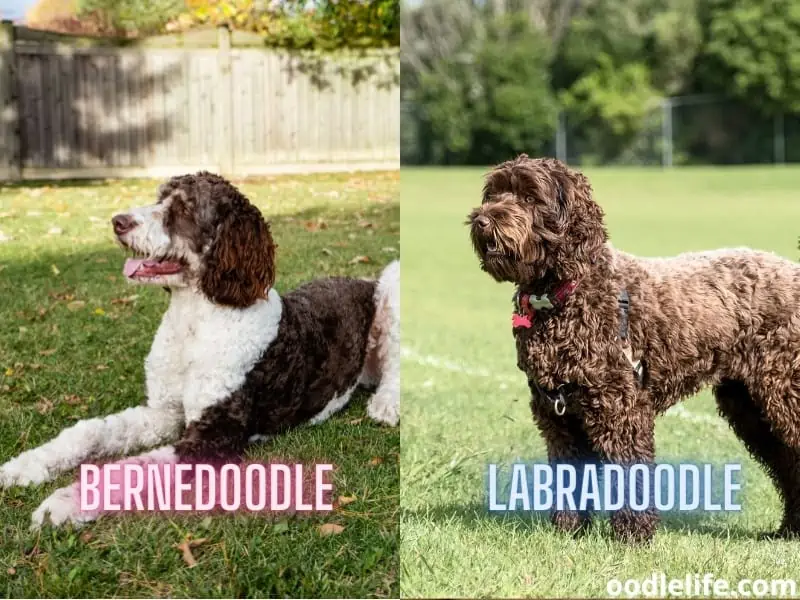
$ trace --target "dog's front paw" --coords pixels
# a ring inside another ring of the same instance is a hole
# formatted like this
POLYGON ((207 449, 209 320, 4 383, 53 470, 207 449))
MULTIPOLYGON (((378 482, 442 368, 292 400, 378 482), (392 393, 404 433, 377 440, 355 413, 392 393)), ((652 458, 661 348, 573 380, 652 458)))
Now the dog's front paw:
POLYGON ((37 530, 48 520, 54 526, 60 526, 69 522, 78 527, 97 518, 97 513, 81 512, 78 488, 77 483, 59 489, 49 496, 32 514, 31 530, 37 530))
POLYGON ((620 541, 630 544, 642 544, 651 541, 659 518, 657 512, 653 511, 635 511, 628 509, 622 509, 612 515, 611 520, 612 527, 616 538, 620 541))
POLYGON ((33 461, 24 454, 0 466, 0 488, 8 488, 14 486, 24 486, 46 482, 51 478, 50 473, 46 467, 33 461))
POLYGON ((370 418, 378 422, 392 426, 396 426, 399 422, 400 417, 399 412, 399 398, 392 394, 382 394, 378 391, 371 399, 367 407, 367 413, 370 418))

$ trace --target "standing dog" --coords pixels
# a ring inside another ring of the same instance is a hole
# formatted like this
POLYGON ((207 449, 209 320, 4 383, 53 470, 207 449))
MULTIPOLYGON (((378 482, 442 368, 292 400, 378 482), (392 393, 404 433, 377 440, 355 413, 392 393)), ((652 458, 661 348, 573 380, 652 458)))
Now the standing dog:
MULTIPOLYGON (((605 460, 623 464, 654 462, 654 417, 706 385, 712 385, 720 413, 774 481, 785 503, 780 535, 800 534, 800 265, 768 253, 739 249, 684 254, 670 259, 642 259, 617 250, 610 246, 601 208, 594 200, 588 179, 555 159, 532 159, 524 155, 495 167, 486 178, 482 204, 469 215, 472 242, 482 268, 496 280, 513 282, 517 287, 513 332, 516 342, 519 368, 526 373, 532 394, 531 408, 552 460, 587 461, 605 460)), ((611 516, 616 537, 631 541, 648 540, 657 522, 656 512, 622 509, 611 516)), ((590 515, 566 511, 553 513, 556 526, 573 532, 586 524, 590 515)))
MULTIPOLYGON (((394 426, 399 420, 399 262, 388 265, 377 282, 334 277, 311 282, 282 297, 273 289, 275 275, 274 246, 269 227, 256 207, 230 183, 218 175, 203 172, 173 178, 160 187, 156 204, 114 216, 112 223, 118 242, 137 256, 126 261, 123 274, 132 282, 162 286, 172 296, 145 363, 147 403, 104 418, 86 419, 65 430, 53 440, 0 466, 0 487, 44 482, 86 460, 177 442, 148 455, 154 460, 214 460, 238 456, 252 439, 275 434, 304 423, 320 423, 345 406, 359 383, 377 387, 366 408, 370 418, 394 426)), ((61 488, 34 513, 34 522, 39 524, 47 512, 54 523, 80 519, 70 488, 61 488)))

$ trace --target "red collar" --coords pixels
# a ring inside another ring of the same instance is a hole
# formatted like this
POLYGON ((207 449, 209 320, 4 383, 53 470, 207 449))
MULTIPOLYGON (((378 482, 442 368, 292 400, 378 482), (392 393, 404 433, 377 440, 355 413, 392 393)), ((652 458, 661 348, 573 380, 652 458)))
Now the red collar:
POLYGON ((548 309, 562 305, 569 296, 574 292, 578 285, 578 280, 569 280, 562 283, 552 292, 543 296, 532 296, 528 294, 521 294, 517 292, 516 302, 517 306, 517 311, 512 314, 512 327, 517 328, 521 327, 526 328, 532 327, 532 323, 537 309, 548 309))

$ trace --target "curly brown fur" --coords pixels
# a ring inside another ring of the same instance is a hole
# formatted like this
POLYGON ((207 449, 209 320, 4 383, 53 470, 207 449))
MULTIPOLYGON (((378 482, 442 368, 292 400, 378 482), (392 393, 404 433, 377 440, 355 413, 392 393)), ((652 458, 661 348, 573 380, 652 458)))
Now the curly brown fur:
MULTIPOLYGON (((514 328, 519 367, 546 392, 567 389, 567 415, 555 415, 552 402, 533 389, 532 409, 552 460, 600 458, 620 463, 651 463, 655 460, 654 417, 706 385, 714 385, 720 410, 752 454, 767 468, 784 499, 785 511, 781 534, 800 534, 800 366, 795 359, 800 343, 800 266, 772 254, 742 248, 689 254, 666 259, 638 258, 615 249, 608 243, 601 207, 594 201, 588 179, 554 159, 532 159, 523 155, 499 165, 487 177, 482 204, 469 215, 472 243, 484 270, 498 281, 513 281, 523 293, 542 295, 564 281, 579 281, 577 288, 559 307, 537 312, 530 328, 514 328), (630 295, 629 340, 634 359, 642 360, 646 376, 640 386, 619 338, 618 296, 623 289, 630 295)), ((611 517, 616 536, 633 542, 650 539, 656 524, 656 514, 622 510, 611 517)), ((570 530, 576 526, 576 516, 556 516, 555 521, 570 530)))

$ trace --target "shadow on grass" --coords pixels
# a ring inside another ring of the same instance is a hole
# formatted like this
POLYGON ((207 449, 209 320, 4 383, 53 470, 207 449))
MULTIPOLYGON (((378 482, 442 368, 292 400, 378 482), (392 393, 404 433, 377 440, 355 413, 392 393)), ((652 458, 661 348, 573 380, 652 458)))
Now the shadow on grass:
MULTIPOLYGON (((546 512, 490 512, 483 502, 453 503, 439 505, 419 510, 403 512, 403 520, 413 519, 422 522, 430 521, 437 525, 457 524, 470 529, 477 529, 492 523, 507 527, 516 532, 534 533, 538 534, 548 531, 558 533, 550 521, 550 514, 546 512)), ((659 527, 661 531, 701 535, 734 540, 758 540, 767 536, 772 532, 757 532, 734 523, 728 523, 722 518, 712 518, 706 513, 682 513, 670 512, 662 513, 659 527)), ((580 534, 601 528, 604 535, 612 535, 608 523, 609 517, 607 513, 597 513, 592 520, 592 526, 580 534)))

